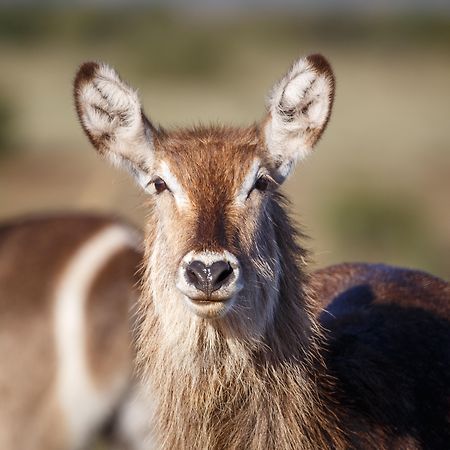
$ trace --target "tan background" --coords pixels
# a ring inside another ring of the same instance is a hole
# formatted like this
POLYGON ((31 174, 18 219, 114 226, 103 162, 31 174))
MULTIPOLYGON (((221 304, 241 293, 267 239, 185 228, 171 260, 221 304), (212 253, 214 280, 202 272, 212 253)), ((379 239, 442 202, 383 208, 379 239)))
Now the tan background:
POLYGON ((249 123, 263 116, 265 94, 275 79, 283 73, 296 56, 319 51, 330 59, 337 76, 337 98, 331 123, 314 155, 298 168, 286 188, 293 202, 293 210, 312 239, 306 245, 314 251, 316 266, 348 260, 380 261, 421 268, 447 278, 450 274, 450 20, 448 13, 391 12, 301 11, 211 10, 194 9, 82 8, 0 9, 0 219, 45 211, 88 210, 115 212, 141 225, 146 211, 140 206, 144 197, 127 178, 99 161, 78 126, 72 104, 71 83, 78 64, 89 59, 104 60, 116 66, 126 80, 138 87, 148 115, 165 126, 194 124, 200 122, 249 123))

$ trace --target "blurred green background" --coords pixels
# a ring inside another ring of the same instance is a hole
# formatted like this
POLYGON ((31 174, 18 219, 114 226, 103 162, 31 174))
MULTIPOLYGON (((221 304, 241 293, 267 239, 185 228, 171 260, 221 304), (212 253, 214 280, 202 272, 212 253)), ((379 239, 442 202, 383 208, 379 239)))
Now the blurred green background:
POLYGON ((266 91, 297 56, 319 51, 330 59, 337 76, 337 96, 333 116, 327 132, 310 159, 300 166, 286 187, 293 202, 293 210, 311 239, 306 244, 314 253, 313 267, 350 260, 384 262, 425 269, 448 279, 450 275, 450 8, 439 1, 398 2, 395 9, 386 1, 249 2, 245 3, 217 1, 205 2, 146 2, 146 7, 132 1, 39 3, 22 1, 0 7, 0 219, 37 212, 76 210, 105 211, 121 214, 140 225, 145 217, 144 197, 127 177, 100 162, 80 130, 73 108, 71 85, 77 66, 85 60, 103 60, 115 66, 139 91, 149 117, 165 126, 215 122, 248 124, 263 116, 266 91))

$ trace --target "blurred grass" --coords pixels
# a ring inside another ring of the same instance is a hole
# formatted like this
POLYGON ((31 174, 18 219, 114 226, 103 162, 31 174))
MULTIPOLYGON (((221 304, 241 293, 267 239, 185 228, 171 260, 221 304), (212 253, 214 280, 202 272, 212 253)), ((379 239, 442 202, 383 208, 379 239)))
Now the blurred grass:
POLYGON ((101 48, 106 45, 114 49, 115 53, 129 64, 130 69, 144 76, 158 77, 162 75, 208 77, 218 74, 226 67, 224 63, 242 44, 263 48, 297 49, 300 43, 309 43, 355 48, 426 49, 431 45, 448 51, 450 47, 450 18, 446 16, 428 16, 420 15, 384 17, 341 15, 337 14, 300 16, 276 15, 245 15, 226 20, 208 15, 195 18, 160 9, 145 9, 137 11, 133 8, 102 10, 91 8, 40 8, 11 8, 0 10, 0 41, 28 50, 56 44, 70 50, 91 46, 101 48))
POLYGON ((130 43, 140 39, 161 36, 174 39, 187 32, 192 35, 199 34, 214 40, 226 33, 227 41, 232 43, 241 38, 257 40, 263 43, 273 42, 282 39, 286 42, 292 42, 298 39, 306 39, 318 42, 349 43, 355 45, 366 45, 371 42, 378 45, 386 41, 414 45, 427 45, 434 43, 448 48, 450 35, 448 15, 425 14, 377 15, 353 15, 346 12, 340 15, 335 9, 332 13, 310 14, 251 14, 247 13, 225 17, 207 14, 186 15, 185 11, 179 14, 175 11, 162 8, 137 8, 108 9, 91 7, 65 8, 39 6, 24 8, 2 8, 0 18, 0 39, 19 44, 34 44, 41 45, 56 38, 60 41, 77 45, 96 40, 116 43, 125 39, 130 43))
POLYGON ((14 109, 11 101, 5 94, 0 91, 0 158, 5 157, 12 152, 13 143, 14 125, 14 109))
POLYGON ((31 211, 74 209, 113 210, 142 224, 145 211, 141 206, 143 197, 126 177, 113 171, 97 159, 77 125, 71 98, 71 82, 77 66, 87 59, 106 60, 115 66, 136 87, 151 118, 166 125, 219 121, 242 125, 261 118, 264 110, 264 96, 272 83, 301 54, 320 51, 330 58, 337 75, 337 99, 329 129, 310 161, 300 167, 287 187, 296 213, 314 240, 310 243, 319 266, 344 260, 383 261, 430 270, 444 277, 450 277, 450 141, 447 128, 450 115, 450 17, 440 15, 364 16, 259 14, 221 17, 198 13, 185 15, 163 9, 1 8, 0 13, 0 152, 7 156, 0 161, 0 218, 31 211))
POLYGON ((421 206, 412 198, 405 197, 395 192, 388 193, 372 192, 359 189, 351 192, 341 192, 338 197, 329 203, 324 219, 327 224, 330 233, 335 235, 337 247, 340 251, 357 257, 362 254, 368 255, 375 260, 395 263, 396 258, 401 255, 413 264, 431 272, 439 271, 441 264, 445 263, 445 250, 440 247, 439 242, 434 239, 433 226, 424 215, 421 206))

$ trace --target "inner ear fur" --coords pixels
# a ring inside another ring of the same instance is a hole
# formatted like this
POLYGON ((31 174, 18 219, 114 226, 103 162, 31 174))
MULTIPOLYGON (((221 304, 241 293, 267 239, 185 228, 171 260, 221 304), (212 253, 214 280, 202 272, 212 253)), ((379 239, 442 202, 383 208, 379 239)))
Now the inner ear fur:
POLYGON ((76 108, 81 125, 91 142, 100 154, 116 165, 124 167, 132 173, 140 184, 146 183, 146 178, 153 161, 154 143, 154 128, 144 114, 136 91, 123 81, 115 70, 104 63, 92 62, 86 62, 79 69, 74 80, 74 98, 76 108))
POLYGON ((275 168, 278 181, 282 181, 288 176, 296 162, 308 155, 323 133, 329 120, 333 104, 335 88, 335 80, 333 72, 329 63, 322 55, 316 54, 296 60, 288 71, 273 87, 268 97, 267 105, 268 113, 262 127, 264 143, 275 168))

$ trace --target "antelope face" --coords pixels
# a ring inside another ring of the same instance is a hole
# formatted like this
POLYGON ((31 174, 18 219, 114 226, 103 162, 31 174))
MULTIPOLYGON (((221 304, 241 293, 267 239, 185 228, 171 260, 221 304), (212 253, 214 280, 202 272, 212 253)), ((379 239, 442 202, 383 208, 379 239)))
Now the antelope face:
POLYGON ((267 262, 262 273, 254 267, 255 259, 272 259, 276 256, 272 248, 271 225, 267 221, 267 205, 277 184, 271 175, 256 128, 241 131, 206 128, 160 135, 155 143, 155 168, 147 189, 151 195, 154 229, 154 252, 169 255, 173 265, 165 274, 183 296, 190 310, 203 317, 215 317, 223 314, 236 304, 240 292, 255 288, 261 277, 267 277, 267 273, 273 273, 267 262))
POLYGON ((278 198, 277 187, 286 179, 295 163, 311 150, 326 126, 332 105, 334 81, 330 67, 323 57, 315 55, 297 61, 272 90, 266 118, 261 124, 243 129, 213 127, 169 132, 153 126, 143 113, 136 93, 107 65, 86 62, 80 69, 75 81, 75 100, 81 124, 97 150, 112 162, 128 169, 149 195, 150 211, 147 242, 148 278, 155 293, 166 291, 177 292, 185 305, 198 316, 207 318, 220 317, 232 310, 243 313, 264 303, 265 314, 273 307, 277 292, 280 258, 277 234, 272 219, 278 198))

